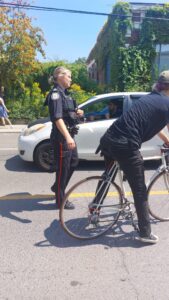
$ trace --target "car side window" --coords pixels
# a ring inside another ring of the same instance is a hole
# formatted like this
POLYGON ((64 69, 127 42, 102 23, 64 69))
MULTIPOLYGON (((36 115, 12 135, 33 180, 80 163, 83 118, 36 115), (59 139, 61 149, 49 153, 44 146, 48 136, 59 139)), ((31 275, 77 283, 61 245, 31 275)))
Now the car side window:
POLYGON ((121 116, 123 112, 123 100, 125 99, 121 98, 114 98, 116 99, 112 98, 114 99, 110 99, 107 105, 108 111, 107 109, 106 119, 115 119, 121 116))
POLYGON ((103 99, 99 99, 99 101, 96 101, 89 104, 85 107, 84 106, 84 111, 85 117, 87 122, 98 120, 102 118, 102 113, 103 115, 106 104, 106 101, 103 99))
POLYGON ((88 122, 97 121, 108 119, 112 119, 117 118, 123 113, 123 97, 117 98, 119 97, 108 97, 110 98, 105 98, 97 100, 94 102, 87 105, 83 108, 86 121, 88 122))

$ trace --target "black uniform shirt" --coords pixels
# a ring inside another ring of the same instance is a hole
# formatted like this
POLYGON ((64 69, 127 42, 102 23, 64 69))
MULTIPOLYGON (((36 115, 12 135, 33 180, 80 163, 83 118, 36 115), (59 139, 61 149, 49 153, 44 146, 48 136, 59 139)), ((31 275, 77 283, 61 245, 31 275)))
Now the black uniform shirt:
POLYGON ((169 97, 168 97, 156 92, 149 93, 150 94, 143 96, 133 104, 130 110, 125 113, 117 120, 112 124, 108 130, 108 132, 111 136, 111 137, 115 136, 120 142, 120 138, 128 140, 132 149, 139 149, 142 143, 150 139, 166 126, 169 122, 169 97))
POLYGON ((52 123, 52 130, 51 135, 56 137, 60 140, 64 140, 62 135, 58 129, 55 123, 56 120, 62 118, 64 121, 66 126, 71 128, 74 124, 76 115, 75 111, 77 108, 76 102, 68 95, 67 96, 67 91, 62 89, 59 85, 56 85, 47 96, 47 101, 49 109, 50 119, 52 123))

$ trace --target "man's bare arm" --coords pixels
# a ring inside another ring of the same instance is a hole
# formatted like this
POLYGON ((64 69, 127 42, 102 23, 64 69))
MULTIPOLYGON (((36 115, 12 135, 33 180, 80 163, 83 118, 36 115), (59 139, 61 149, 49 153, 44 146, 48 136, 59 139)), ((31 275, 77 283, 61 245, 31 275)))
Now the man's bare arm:
MULTIPOLYGON (((169 147, 169 136, 166 134, 165 134, 164 130, 161 130, 158 134, 158 135, 163 142, 169 147)), ((169 132, 169 123, 167 126, 169 132)))

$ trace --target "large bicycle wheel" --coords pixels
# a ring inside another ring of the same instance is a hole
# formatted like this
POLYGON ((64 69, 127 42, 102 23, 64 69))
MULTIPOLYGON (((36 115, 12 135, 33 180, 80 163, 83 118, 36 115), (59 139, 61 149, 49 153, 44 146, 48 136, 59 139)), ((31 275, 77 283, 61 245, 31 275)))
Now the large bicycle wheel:
POLYGON ((169 221, 169 172, 164 170, 155 177, 151 183, 148 189, 148 197, 149 207, 149 211, 152 217, 161 221, 169 221))
POLYGON ((102 177, 98 176, 89 177, 76 183, 67 193, 64 201, 61 208, 60 213, 60 220, 63 227, 67 233, 73 237, 80 239, 92 239, 98 237, 104 233, 117 222, 120 212, 122 201, 121 191, 119 187, 114 183, 110 184, 109 188, 105 189, 105 181, 103 187, 103 181, 102 177), (72 210, 64 209, 64 204, 68 199, 75 205, 75 209, 72 210))

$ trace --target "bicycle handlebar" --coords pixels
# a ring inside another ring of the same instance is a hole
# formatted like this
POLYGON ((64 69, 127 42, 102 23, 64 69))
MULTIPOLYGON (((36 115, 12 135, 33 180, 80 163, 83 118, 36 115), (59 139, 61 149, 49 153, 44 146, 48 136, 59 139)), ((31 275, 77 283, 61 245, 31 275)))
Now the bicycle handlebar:
POLYGON ((164 143, 161 147, 161 149, 160 149, 162 153, 166 153, 169 152, 169 146, 164 143))

